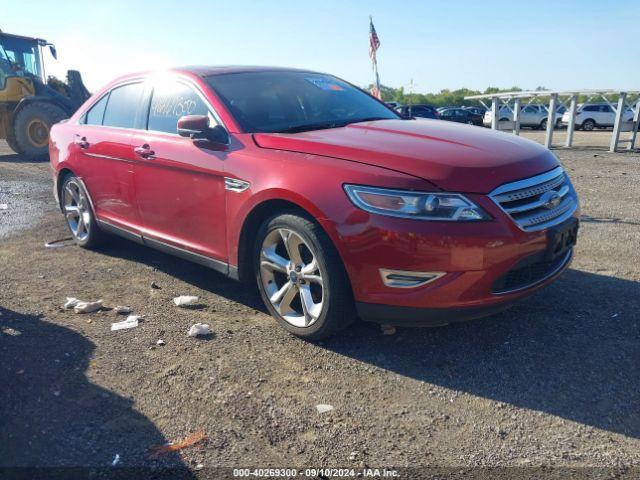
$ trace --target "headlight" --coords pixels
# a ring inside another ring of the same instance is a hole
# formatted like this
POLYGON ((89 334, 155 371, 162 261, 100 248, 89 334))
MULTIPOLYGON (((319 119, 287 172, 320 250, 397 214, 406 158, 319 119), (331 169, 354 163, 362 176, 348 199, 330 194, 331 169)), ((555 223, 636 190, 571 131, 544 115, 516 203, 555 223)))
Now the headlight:
POLYGON ((368 212, 395 217, 437 221, 471 221, 486 220, 491 218, 485 211, 463 195, 452 193, 437 193, 417 192, 353 185, 348 184, 343 187, 351 201, 358 207, 368 212))

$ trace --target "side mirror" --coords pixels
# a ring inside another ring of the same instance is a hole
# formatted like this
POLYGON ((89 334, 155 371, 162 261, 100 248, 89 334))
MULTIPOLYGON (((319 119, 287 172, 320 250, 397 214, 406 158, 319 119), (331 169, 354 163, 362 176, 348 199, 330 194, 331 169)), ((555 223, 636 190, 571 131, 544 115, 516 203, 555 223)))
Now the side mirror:
POLYGON ((220 125, 209 127, 209 117, 205 115, 188 115, 180 118, 177 123, 177 131, 180 136, 187 137, 196 140, 203 140, 220 146, 229 144, 229 135, 225 128, 220 125))
POLYGON ((53 44, 49 44, 49 48, 50 52, 53 57, 53 58, 57 60, 57 51, 54 45, 53 44))

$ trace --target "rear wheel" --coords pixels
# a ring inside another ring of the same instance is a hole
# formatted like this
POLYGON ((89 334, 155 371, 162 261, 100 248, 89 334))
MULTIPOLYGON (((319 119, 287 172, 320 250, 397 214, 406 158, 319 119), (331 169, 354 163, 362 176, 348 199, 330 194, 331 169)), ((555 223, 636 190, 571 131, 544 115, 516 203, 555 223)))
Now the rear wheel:
POLYGON ((546 130, 548 123, 548 119, 544 118, 540 123, 540 129, 545 130, 546 130))
POLYGON ((68 175, 63 181, 61 192, 61 206, 68 226, 76 243, 80 246, 86 248, 91 248, 99 244, 104 235, 96 223, 87 192, 78 178, 72 175, 68 175))
POLYGON ((67 118, 66 112, 59 107, 53 104, 44 102, 34 102, 27 105, 16 114, 14 121, 14 125, 15 151, 30 160, 46 160, 48 157, 48 146, 49 132, 52 125, 66 118, 67 118))
POLYGON ((582 129, 586 131, 592 131, 595 127, 595 121, 591 119, 586 119, 582 124, 582 129))
POLYGON ((356 319, 350 284, 338 253, 325 232, 314 222, 295 213, 285 213, 274 216, 262 225, 257 236, 254 251, 254 265, 259 291, 269 311, 286 330, 295 335, 306 339, 315 340, 325 338, 348 326, 356 319))

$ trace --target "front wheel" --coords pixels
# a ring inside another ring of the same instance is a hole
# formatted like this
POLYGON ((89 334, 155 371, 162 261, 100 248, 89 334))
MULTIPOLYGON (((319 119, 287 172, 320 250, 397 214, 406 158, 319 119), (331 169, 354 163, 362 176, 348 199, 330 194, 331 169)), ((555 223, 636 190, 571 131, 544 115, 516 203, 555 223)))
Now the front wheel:
POLYGON ((545 130, 547 129, 548 121, 546 118, 542 120, 540 124, 540 128, 541 130, 545 130))
POLYGON ((582 124, 582 129, 585 131, 592 131, 595 127, 595 121, 591 119, 586 119, 582 124))
POLYGON ((259 291, 268 310, 285 329, 296 336, 311 340, 323 339, 348 326, 356 318, 350 284, 345 270, 337 251, 326 234, 318 224, 296 213, 284 213, 272 217, 261 226, 257 236, 254 251, 254 266, 259 291))

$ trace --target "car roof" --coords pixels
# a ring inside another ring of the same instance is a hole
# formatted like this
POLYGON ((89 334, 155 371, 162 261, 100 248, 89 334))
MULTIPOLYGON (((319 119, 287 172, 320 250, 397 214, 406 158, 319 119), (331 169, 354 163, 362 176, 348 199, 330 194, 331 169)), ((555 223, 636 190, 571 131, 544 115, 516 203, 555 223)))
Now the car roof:
POLYGON ((432 109, 434 108, 432 105, 428 104, 414 104, 410 105, 405 105, 404 107, 408 108, 413 107, 427 107, 432 109))
POLYGON ((237 73, 258 72, 300 72, 317 74, 322 72, 284 67, 252 66, 222 65, 220 66, 192 66, 174 67, 165 69, 133 72, 123 75, 114 79, 104 87, 105 90, 125 81, 157 75, 170 74, 178 74, 202 78, 214 75, 220 75, 237 73))
POLYGON ((320 73, 311 70, 282 67, 260 66, 221 65, 219 66, 186 66, 173 69, 174 71, 183 72, 188 72, 203 77, 218 75, 238 73, 261 72, 295 72, 320 73))

